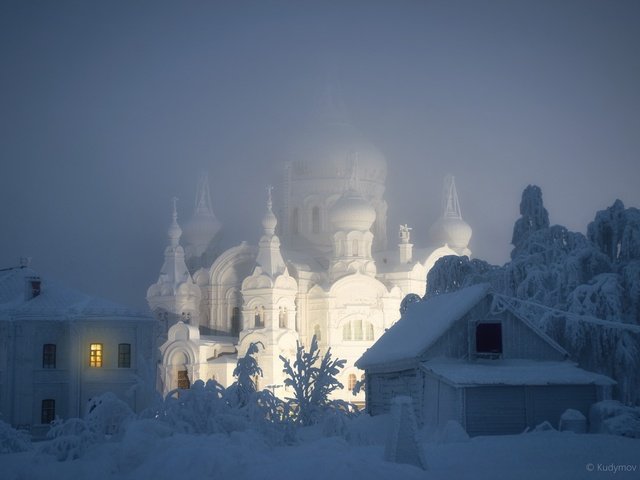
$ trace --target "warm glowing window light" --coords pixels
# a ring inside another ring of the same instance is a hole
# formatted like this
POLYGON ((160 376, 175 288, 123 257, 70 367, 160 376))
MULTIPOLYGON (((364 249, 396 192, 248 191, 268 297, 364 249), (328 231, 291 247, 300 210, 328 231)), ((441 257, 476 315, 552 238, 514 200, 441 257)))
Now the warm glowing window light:
POLYGON ((90 367, 101 368, 103 363, 103 345, 99 343, 91 343, 90 346, 90 367))

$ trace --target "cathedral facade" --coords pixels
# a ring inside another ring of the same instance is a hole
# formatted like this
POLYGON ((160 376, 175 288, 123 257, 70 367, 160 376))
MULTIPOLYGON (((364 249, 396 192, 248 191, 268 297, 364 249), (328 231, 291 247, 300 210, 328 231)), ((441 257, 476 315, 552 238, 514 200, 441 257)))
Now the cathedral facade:
POLYGON ((259 343, 258 361, 265 375, 257 380, 259 389, 270 388, 277 396, 286 397, 280 356, 294 358, 298 341, 308 347, 315 336, 322 351, 330 348, 333 356, 347 360, 339 380, 346 386, 336 397, 362 403, 364 395, 354 396, 350 391, 363 374, 353 364, 400 316, 400 301, 408 294, 425 295, 427 273, 438 258, 447 255, 469 255, 470 226, 463 221, 452 176, 445 180, 442 216, 432 225, 426 247, 414 249, 408 225, 400 226, 396 244, 390 246, 387 233, 387 205, 384 195, 388 165, 382 153, 339 115, 328 115, 321 127, 300 141, 282 170, 282 183, 275 189, 267 188, 260 236, 256 245, 243 242, 217 255, 213 254, 221 226, 212 209, 207 179, 199 182, 193 217, 180 229, 175 204, 164 261, 158 281, 149 287, 146 300, 161 325, 159 377, 163 394, 177 387, 187 387, 192 381, 214 379, 227 387, 234 380, 232 375, 238 356, 244 356, 251 343, 259 343))

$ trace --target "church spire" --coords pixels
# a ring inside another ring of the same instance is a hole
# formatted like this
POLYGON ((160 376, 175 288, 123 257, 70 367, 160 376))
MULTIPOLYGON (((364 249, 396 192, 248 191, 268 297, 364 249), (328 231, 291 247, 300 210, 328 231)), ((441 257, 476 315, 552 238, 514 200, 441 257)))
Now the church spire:
POLYGON ((147 301, 154 312, 160 309, 171 315, 173 323, 182 316, 189 318, 190 322, 197 325, 201 293, 199 288, 193 281, 185 262, 185 253, 180 243, 182 231, 178 223, 177 200, 175 196, 172 200, 172 217, 168 232, 169 243, 164 252, 164 261, 157 282, 149 287, 147 294, 147 301))
POLYGON ((209 187, 208 173, 203 173, 198 181, 196 195, 194 215, 199 215, 215 217, 212 208, 209 187))
POLYGON ((461 220, 462 218, 461 210, 456 189, 453 175, 448 174, 445 178, 443 192, 443 217, 450 219, 457 219, 461 220))
POLYGON ((172 201, 173 208, 172 213, 172 222, 168 230, 168 235, 170 243, 170 247, 175 248, 179 246, 180 238, 182 234, 182 230, 179 225, 177 221, 177 204, 178 198, 173 196, 172 201))
POLYGON ((272 210, 272 193, 273 187, 269 185, 267 188, 267 210, 262 221, 264 232, 259 243, 259 252, 256 260, 258 264, 264 272, 274 278, 278 275, 282 274, 286 269, 285 263, 280 251, 280 239, 275 235, 275 231, 277 224, 277 219, 272 210))

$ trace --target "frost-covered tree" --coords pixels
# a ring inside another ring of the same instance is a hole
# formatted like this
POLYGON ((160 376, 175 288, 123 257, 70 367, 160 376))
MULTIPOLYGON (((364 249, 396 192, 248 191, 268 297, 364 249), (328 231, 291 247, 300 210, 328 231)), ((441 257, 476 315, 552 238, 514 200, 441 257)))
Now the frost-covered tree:
POLYGON ((528 185, 523 192, 520 205, 520 211, 521 217, 516 222, 513 229, 512 244, 514 248, 511 255, 513 258, 518 255, 520 247, 524 241, 526 241, 530 234, 539 230, 549 227, 549 218, 548 213, 543 204, 541 190, 538 186, 532 185, 528 185))
POLYGON ((458 290, 467 286, 488 281, 493 271, 498 268, 484 261, 476 259, 471 260, 465 256, 450 255, 438 259, 434 266, 429 272, 427 276, 427 286, 425 298, 458 290))
POLYGON ((292 388, 295 397, 288 399, 292 407, 297 422, 302 425, 311 425, 319 422, 329 410, 344 410, 348 411, 350 407, 346 402, 329 399, 330 394, 335 390, 343 387, 336 377, 345 364, 347 360, 333 358, 329 348, 321 358, 316 336, 314 336, 308 351, 298 342, 295 362, 292 365, 290 360, 280 355, 284 365, 283 371, 287 377, 284 381, 285 385, 292 388))
POLYGON ((1 420, 0 421, 0 454, 22 452, 30 450, 32 447, 30 436, 26 433, 15 429, 9 424, 1 420))
POLYGON ((256 342, 249 345, 245 356, 238 358, 237 365, 233 372, 233 376, 237 379, 229 388, 228 396, 233 393, 239 406, 243 406, 247 404, 252 396, 256 391, 256 383, 255 379, 259 376, 263 376, 263 372, 259 365, 255 356, 259 350, 259 346, 264 349, 264 345, 260 342, 256 342))

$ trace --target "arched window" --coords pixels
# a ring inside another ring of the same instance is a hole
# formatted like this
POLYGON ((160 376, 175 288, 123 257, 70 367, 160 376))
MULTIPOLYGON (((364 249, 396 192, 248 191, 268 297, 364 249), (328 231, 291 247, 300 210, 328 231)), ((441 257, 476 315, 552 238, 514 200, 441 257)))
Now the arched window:
POLYGON ((262 305, 259 309, 257 306, 254 309, 254 324, 256 328, 259 328, 264 327, 264 308, 262 305))
POLYGON ((359 256, 359 249, 358 240, 354 239, 352 242, 352 256, 359 256))
POLYGON ((320 231, 320 210, 317 206, 312 208, 312 233, 319 233, 320 231))
POLYGON ((362 320, 356 320, 352 322, 353 334, 353 339, 359 341, 363 340, 362 320))
POLYGON ((317 341, 320 342, 322 339, 320 325, 316 324, 315 326, 314 324, 314 336, 315 336, 317 341))
POLYGON ((353 374, 349 374, 348 379, 348 390, 352 392, 355 387, 356 383, 356 375, 352 373, 353 374))
POLYGON ((299 231, 299 212, 298 207, 294 208, 292 212, 291 225, 291 231, 294 235, 298 235, 299 231))
POLYGON ((351 327, 350 323, 348 322, 343 325, 343 340, 347 340, 348 341, 352 340, 351 327))
POLYGON ((280 307, 279 314, 279 328, 287 328, 288 318, 288 311, 287 307, 280 307))
POLYGON ((370 322, 359 319, 345 323, 343 326, 343 340, 354 341, 373 340, 374 334, 373 324, 370 322))
POLYGON ((366 322, 365 339, 368 340, 373 340, 374 338, 374 333, 373 324, 369 322, 366 322))
POLYGON ((240 308, 238 307, 233 307, 232 311, 231 320, 231 333, 234 335, 238 335, 240 331, 240 308))

